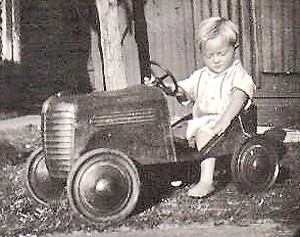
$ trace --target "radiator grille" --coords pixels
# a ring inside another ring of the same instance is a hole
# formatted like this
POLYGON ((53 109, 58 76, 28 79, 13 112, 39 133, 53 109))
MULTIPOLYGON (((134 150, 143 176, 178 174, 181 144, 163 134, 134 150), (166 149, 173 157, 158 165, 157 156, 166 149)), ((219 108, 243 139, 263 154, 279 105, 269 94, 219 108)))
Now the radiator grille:
POLYGON ((47 113, 44 117, 44 143, 46 154, 46 163, 52 177, 59 178, 66 178, 70 170, 71 166, 71 160, 73 155, 74 147, 74 138, 75 112, 75 108, 74 104, 62 102, 58 104, 47 113))
POLYGON ((140 109, 135 109, 123 111, 115 111, 107 113, 104 112, 102 115, 97 115, 93 117, 92 123, 97 127, 102 127, 118 125, 139 124, 152 123, 156 121, 157 121, 157 113, 155 109, 153 108, 138 108, 140 109))

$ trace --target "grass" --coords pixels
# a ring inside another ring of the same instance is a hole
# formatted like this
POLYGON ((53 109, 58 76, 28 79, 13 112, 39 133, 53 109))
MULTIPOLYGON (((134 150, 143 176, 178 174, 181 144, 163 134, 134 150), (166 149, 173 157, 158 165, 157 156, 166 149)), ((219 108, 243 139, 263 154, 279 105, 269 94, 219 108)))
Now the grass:
MULTIPOLYGON (((281 160, 281 170, 278 180, 271 189, 260 193, 240 193, 231 181, 229 172, 220 165, 216 171, 217 191, 207 199, 194 199, 187 197, 186 192, 190 185, 188 181, 178 188, 171 187, 168 182, 161 173, 156 174, 156 182, 145 183, 139 204, 133 214, 120 223, 108 223, 96 225, 91 224, 80 218, 71 210, 65 195, 60 200, 59 205, 53 206, 39 204, 33 200, 26 187, 26 160, 30 152, 39 146, 39 127, 27 125, 21 129, 13 130, 5 134, 1 133, 0 142, 0 158, 2 165, 0 175, 0 201, 1 205, 0 216, 0 236, 37 235, 54 232, 69 232, 80 230, 87 232, 94 230, 115 230, 121 228, 126 228, 130 230, 139 230, 171 225, 186 225, 194 223, 220 225, 232 224, 242 226, 246 226, 252 224, 277 223, 289 228, 294 228, 300 224, 299 208, 300 195, 299 191, 300 175, 300 144, 287 144, 286 151, 281 160), (3 143, 8 140, 13 142, 3 143), (22 147, 28 147, 27 151, 22 147)), ((164 172, 167 168, 172 173, 172 167, 166 167, 160 171, 164 172)))

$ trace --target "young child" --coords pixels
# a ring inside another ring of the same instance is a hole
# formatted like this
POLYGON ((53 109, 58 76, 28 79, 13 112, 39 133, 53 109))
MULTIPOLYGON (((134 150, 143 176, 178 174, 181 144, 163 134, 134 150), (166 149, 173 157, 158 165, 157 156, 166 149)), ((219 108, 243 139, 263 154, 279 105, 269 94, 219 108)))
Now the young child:
MULTIPOLYGON (((221 134, 230 124, 233 119, 241 110, 248 107, 254 92, 255 86, 251 77, 246 71, 239 60, 235 59, 235 51, 238 46, 238 28, 232 21, 217 17, 212 17, 201 22, 196 39, 200 47, 204 67, 196 71, 188 78, 178 82, 180 90, 183 93, 194 103, 193 108, 193 119, 189 121, 187 131, 187 139, 195 139, 197 147, 199 151, 204 147, 211 138, 217 134, 221 134)), ((201 177, 199 182, 187 192, 190 197, 205 197, 214 191, 213 176, 216 158, 210 157, 201 161, 201 177)))

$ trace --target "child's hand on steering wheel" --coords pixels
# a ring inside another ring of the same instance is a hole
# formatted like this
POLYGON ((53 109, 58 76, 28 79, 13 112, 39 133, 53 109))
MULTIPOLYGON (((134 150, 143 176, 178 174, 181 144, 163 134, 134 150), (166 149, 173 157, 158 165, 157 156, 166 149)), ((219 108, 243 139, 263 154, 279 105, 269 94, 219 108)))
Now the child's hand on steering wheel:
POLYGON ((145 76, 144 79, 144 85, 149 86, 157 86, 157 79, 152 75, 151 74, 149 78, 149 76, 145 76))
MULTIPOLYGON (((159 82, 157 78, 155 76, 151 75, 149 78, 149 76, 145 76, 144 79, 144 84, 147 86, 159 86, 159 82)), ((169 89, 169 90, 174 91, 176 87, 175 87, 174 83, 172 83, 164 82, 164 86, 169 89)))

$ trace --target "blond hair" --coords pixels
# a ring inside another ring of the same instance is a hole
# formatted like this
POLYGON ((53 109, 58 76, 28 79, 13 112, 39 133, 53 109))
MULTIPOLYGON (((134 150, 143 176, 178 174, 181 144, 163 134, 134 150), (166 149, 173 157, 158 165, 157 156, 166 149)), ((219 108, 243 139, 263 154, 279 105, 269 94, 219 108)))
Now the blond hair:
POLYGON ((231 21, 223 18, 221 17, 211 17, 202 21, 199 26, 197 35, 196 36, 196 40, 199 45, 200 45, 200 49, 203 43, 220 35, 224 36, 228 41, 230 44, 236 48, 238 45, 238 37, 239 33, 238 26, 231 21))

